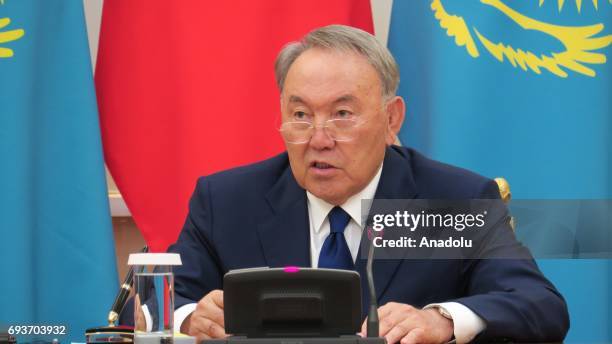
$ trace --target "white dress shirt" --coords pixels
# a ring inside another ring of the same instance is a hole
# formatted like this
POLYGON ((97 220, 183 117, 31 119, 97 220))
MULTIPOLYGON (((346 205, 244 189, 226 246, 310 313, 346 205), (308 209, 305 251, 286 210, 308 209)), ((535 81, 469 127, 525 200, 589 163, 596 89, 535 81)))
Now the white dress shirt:
MULTIPOLYGON (((356 260, 359 249, 362 232, 361 216, 362 212, 362 200, 369 200, 373 199, 379 182, 382 170, 382 164, 376 174, 367 186, 358 193, 350 197, 341 207, 345 212, 349 214, 351 219, 345 228, 344 235, 354 263, 356 260)), ((310 223, 310 240, 311 266, 317 269, 320 252, 324 242, 330 233, 330 225, 328 217, 329 213, 335 206, 315 196, 307 191, 307 200, 310 223)))
MULTIPOLYGON (((351 218, 344 232, 345 238, 354 262, 357 258, 362 232, 361 216, 362 212, 362 200, 370 200, 374 198, 380 179, 382 171, 382 163, 376 174, 365 188, 351 197, 340 207, 349 214, 351 218)), ((307 191, 307 200, 310 225, 310 242, 311 264, 313 268, 317 268, 320 252, 324 242, 330 232, 330 226, 328 218, 328 214, 334 206, 307 191)), ((442 307, 453 317, 455 342, 461 344, 469 342, 478 334, 486 328, 485 322, 469 308, 457 302, 444 302, 427 305, 424 309, 436 307, 442 307)), ((196 303, 191 303, 178 308, 174 314, 175 328, 180 329, 182 322, 196 309, 196 303)))

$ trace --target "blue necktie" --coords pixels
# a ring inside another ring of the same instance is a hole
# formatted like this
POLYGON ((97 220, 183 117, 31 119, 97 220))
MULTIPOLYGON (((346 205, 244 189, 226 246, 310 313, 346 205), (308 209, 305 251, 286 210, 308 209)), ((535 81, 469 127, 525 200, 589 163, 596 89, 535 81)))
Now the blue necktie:
POLYGON ((328 268, 352 270, 354 269, 354 265, 352 257, 344 236, 344 231, 347 225, 350 220, 350 216, 341 208, 337 206, 330 211, 328 216, 330 227, 330 233, 324 242, 320 252, 318 267, 321 268, 328 268))

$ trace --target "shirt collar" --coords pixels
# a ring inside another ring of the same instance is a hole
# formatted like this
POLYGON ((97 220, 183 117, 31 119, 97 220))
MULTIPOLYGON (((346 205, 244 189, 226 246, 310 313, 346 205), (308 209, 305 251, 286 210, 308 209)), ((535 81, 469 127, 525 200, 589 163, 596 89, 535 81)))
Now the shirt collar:
MULTIPOLYGON (((373 178, 366 186, 366 187, 356 194, 352 196, 344 203, 340 207, 347 212, 356 223, 361 227, 361 215, 362 199, 373 199, 378 186, 382 170, 382 162, 381 165, 373 178)), ((311 220, 315 233, 319 233, 326 218, 329 213, 334 206, 331 204, 317 197, 308 191, 306 190, 308 202, 311 212, 311 220)))

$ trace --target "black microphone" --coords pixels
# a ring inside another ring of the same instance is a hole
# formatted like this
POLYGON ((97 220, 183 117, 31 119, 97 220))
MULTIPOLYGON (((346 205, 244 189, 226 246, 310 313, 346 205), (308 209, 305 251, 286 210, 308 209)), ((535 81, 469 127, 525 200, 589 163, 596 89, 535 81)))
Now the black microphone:
POLYGON ((369 312, 367 318, 367 337, 371 338, 375 337, 379 337, 379 321, 377 309, 378 308, 377 299, 374 282, 373 275, 373 270, 372 266, 374 258, 374 246, 373 244, 375 233, 374 231, 370 231, 371 234, 370 239, 370 243, 366 265, 366 273, 370 295, 369 312))

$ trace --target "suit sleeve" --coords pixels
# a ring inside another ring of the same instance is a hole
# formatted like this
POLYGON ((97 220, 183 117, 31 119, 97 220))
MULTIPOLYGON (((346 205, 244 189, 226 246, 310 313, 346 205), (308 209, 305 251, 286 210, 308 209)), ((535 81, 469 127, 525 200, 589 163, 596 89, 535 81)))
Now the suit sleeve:
POLYGON ((198 180, 197 185, 189 204, 189 212, 182 230, 176 243, 169 247, 168 252, 180 253, 183 265, 175 269, 175 309, 190 303, 196 303, 204 296, 212 290, 222 288, 223 269, 214 247, 212 206, 210 184, 203 176, 198 180))
MULTIPOLYGON (((462 272, 467 277, 466 296, 452 301, 460 303, 468 307, 486 322, 486 329, 475 339, 485 341, 508 338, 517 341, 535 341, 546 342, 563 340, 569 328, 569 318, 567 306, 562 296, 540 271, 527 249, 517 241, 507 221, 502 221, 487 234, 492 236, 488 251, 477 259, 464 261, 462 272), (529 257, 525 259, 503 258, 493 258, 497 257, 529 257), (492 257, 490 259, 480 257, 492 257)), ((499 198, 498 185, 491 181, 482 187, 480 194, 475 198, 499 198)))

